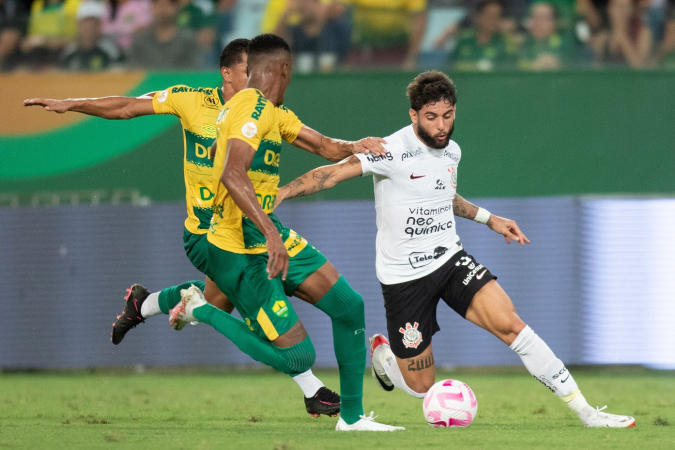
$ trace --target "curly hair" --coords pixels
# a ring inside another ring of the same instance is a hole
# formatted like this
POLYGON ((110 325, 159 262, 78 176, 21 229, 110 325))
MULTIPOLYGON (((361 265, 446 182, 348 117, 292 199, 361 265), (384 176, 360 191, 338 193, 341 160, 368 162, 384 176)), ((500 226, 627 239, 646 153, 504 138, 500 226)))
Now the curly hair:
POLYGON ((451 105, 455 105, 457 100, 457 92, 453 81, 445 74, 437 70, 431 70, 422 73, 415 77, 413 81, 408 85, 406 95, 410 100, 411 108, 416 111, 420 111, 426 104, 442 101, 448 101, 451 105))

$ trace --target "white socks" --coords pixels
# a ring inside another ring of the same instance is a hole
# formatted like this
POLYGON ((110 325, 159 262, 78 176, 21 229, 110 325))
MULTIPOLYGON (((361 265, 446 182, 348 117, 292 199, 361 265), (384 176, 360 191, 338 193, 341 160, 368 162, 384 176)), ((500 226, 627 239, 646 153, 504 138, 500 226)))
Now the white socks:
POLYGON ((427 393, 419 393, 414 391, 408 387, 398 365, 396 358, 389 346, 381 345, 374 351, 373 359, 377 358, 379 362, 384 369, 388 377, 393 384, 415 398, 424 398, 427 393))
POLYGON ((141 314, 143 318, 147 318, 162 314, 158 301, 159 297, 159 292, 155 293, 151 293, 145 300, 141 306, 141 314))
POLYGON ((325 385, 314 375, 310 369, 305 372, 295 376, 293 379, 296 382, 303 392, 303 393, 306 398, 310 398, 314 396, 319 389, 325 385))
POLYGON ((584 421, 583 415, 587 407, 592 410, 581 393, 575 381, 561 360, 557 358, 546 343, 527 325, 520 333, 510 347, 520 356, 525 366, 532 375, 566 403, 568 407, 584 421))

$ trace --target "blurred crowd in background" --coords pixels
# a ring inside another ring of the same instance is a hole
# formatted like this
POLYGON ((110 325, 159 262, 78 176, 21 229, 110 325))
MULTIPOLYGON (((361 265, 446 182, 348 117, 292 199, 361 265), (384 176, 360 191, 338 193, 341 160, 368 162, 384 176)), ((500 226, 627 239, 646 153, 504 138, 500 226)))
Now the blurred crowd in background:
POLYGON ((294 54, 294 69, 300 73, 374 68, 411 70, 433 68, 468 71, 633 68, 645 69, 658 68, 675 69, 675 0, 0 0, 0 71, 61 69, 75 71, 133 70, 210 70, 217 68, 219 52, 231 39, 271 32, 284 36, 291 43, 294 54))

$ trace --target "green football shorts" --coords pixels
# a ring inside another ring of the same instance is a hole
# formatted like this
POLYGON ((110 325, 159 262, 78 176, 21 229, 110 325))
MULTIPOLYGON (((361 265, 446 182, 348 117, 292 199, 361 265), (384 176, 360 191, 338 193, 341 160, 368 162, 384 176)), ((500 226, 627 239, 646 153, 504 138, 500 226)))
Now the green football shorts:
POLYGON ((207 236, 206 234, 194 234, 184 228, 184 234, 183 239, 185 252, 188 258, 195 268, 196 268, 205 275, 206 273, 208 257, 207 236))
POLYGON ((299 319, 287 297, 292 295, 300 284, 323 265, 327 260, 320 252, 295 232, 287 228, 282 228, 281 237, 289 253, 289 270, 286 281, 282 281, 280 276, 272 280, 268 280, 267 267, 268 253, 251 255, 234 253, 223 250, 208 242, 205 234, 203 238, 207 243, 207 268, 206 275, 210 277, 234 305, 251 330, 260 336, 272 341, 290 329, 299 319))

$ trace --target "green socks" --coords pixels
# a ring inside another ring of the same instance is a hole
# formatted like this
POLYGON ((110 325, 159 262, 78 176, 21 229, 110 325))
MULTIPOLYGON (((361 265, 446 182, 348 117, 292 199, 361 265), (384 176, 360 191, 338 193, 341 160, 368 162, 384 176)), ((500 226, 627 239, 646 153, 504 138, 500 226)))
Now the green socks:
POLYGON ((340 382, 341 416, 347 424, 352 424, 358 421, 364 413, 362 402, 363 392, 363 379, 366 361, 365 324, 364 304, 361 296, 353 290, 346 280, 341 276, 334 286, 315 306, 326 313, 332 321, 334 349, 339 368, 340 382))
POLYGON ((194 281, 189 281, 179 285, 166 288, 160 291, 158 301, 159 307, 163 314, 169 314, 170 310, 176 306, 180 302, 181 298, 180 290, 189 288, 193 284, 195 285, 203 292, 205 288, 205 282, 193 280, 194 281))
POLYGON ((315 360, 315 350, 308 335, 301 343, 285 348, 278 347, 271 342, 261 338, 249 329, 245 322, 211 305, 207 304, 194 309, 193 314, 197 320, 208 324, 234 343, 240 350, 256 360, 290 376, 294 376, 305 372, 310 369, 315 360))

